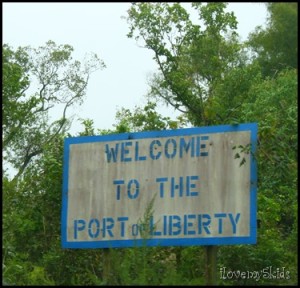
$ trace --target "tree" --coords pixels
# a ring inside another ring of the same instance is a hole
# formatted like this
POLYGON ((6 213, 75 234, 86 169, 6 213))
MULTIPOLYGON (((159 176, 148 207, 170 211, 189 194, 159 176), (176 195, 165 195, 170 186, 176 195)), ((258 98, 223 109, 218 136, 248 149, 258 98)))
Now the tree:
MULTIPOLYGON (((91 74, 98 69, 105 67, 104 63, 94 54, 85 59, 83 63, 72 59, 73 48, 69 45, 57 45, 52 41, 48 41, 45 46, 36 49, 29 47, 20 47, 14 51, 8 44, 3 44, 3 85, 2 89, 3 99, 2 109, 3 125, 3 137, 2 142, 5 155, 5 161, 14 165, 18 172, 14 179, 10 180, 7 174, 3 174, 3 259, 3 277, 8 284, 27 285, 38 285, 71 282, 72 266, 64 265, 64 261, 72 261, 72 254, 60 249, 60 221, 63 145, 63 141, 70 122, 67 111, 71 106, 82 103, 91 74), (50 111, 61 109, 61 118, 51 121, 50 116, 50 111), (60 264, 65 268, 57 270, 60 264)), ((78 262, 85 259, 79 257, 78 262)), ((82 267, 86 265, 77 264, 82 267)))
POLYGON ((298 12, 297 14, 298 3, 287 3, 268 3, 267 8, 269 13, 267 25, 265 29, 261 27, 257 27, 256 31, 250 34, 248 43, 254 53, 254 57, 259 63, 262 69, 262 73, 264 77, 268 76, 273 77, 277 73, 287 68, 290 69, 298 68, 298 12))
MULTIPOLYGON (((252 83, 249 91, 251 102, 243 103, 242 108, 243 113, 240 117, 241 122, 258 122, 259 127, 258 138, 258 148, 255 156, 258 164, 258 181, 257 185, 258 209, 257 217, 259 221, 257 237, 257 245, 240 245, 229 248, 220 248, 220 267, 228 267, 232 270, 241 270, 242 266, 244 271, 257 271, 263 268, 268 272, 268 267, 277 267, 282 270, 284 266, 289 274, 285 279, 273 279, 264 277, 258 281, 263 284, 275 284, 279 281, 288 284, 295 284, 297 280, 298 228, 297 217, 298 212, 297 189, 298 136, 297 118, 298 114, 297 103, 297 75, 296 70, 288 70, 278 73, 276 78, 262 80, 252 83)), ((240 279, 232 281, 233 285, 258 284, 255 279, 240 279)), ((223 284, 230 284, 226 280, 223 284)))
POLYGON ((154 52, 154 59, 158 65, 160 74, 154 76, 151 86, 151 94, 157 96, 180 111, 188 114, 190 121, 195 125, 211 124, 205 113, 206 103, 212 94, 214 84, 220 80, 228 69, 240 65, 243 60, 239 53, 240 48, 235 30, 237 22, 233 13, 225 12, 226 4, 222 3, 193 3, 192 7, 197 11, 199 18, 204 23, 202 30, 200 24, 193 24, 187 11, 178 3, 173 4, 163 3, 134 3, 128 12, 128 22, 130 26, 128 37, 142 40, 144 47, 154 52))
POLYGON ((17 181, 11 181, 5 176, 3 180, 3 249, 2 260, 4 281, 10 285, 69 285, 84 284, 88 285, 97 284, 97 280, 101 274, 101 263, 99 259, 100 254, 93 250, 86 250, 76 251, 69 249, 61 249, 61 208, 62 204, 61 197, 62 193, 63 163, 63 148, 64 138, 73 136, 59 133, 53 141, 44 146, 43 152, 36 160, 34 165, 29 165, 17 181), (94 275, 96 270, 98 277, 94 275))
POLYGON ((2 106, 3 128, 3 138, 2 142, 5 155, 4 159, 13 165, 18 171, 16 177, 20 177, 26 168, 36 157, 42 153, 46 144, 55 140, 56 136, 67 128, 69 123, 67 115, 67 109, 76 103, 81 104, 84 97, 90 76, 96 70, 105 67, 104 62, 100 60, 96 54, 91 55, 83 64, 76 60, 72 61, 72 56, 73 48, 69 45, 57 45, 52 41, 48 41, 45 46, 40 47, 36 49, 29 47, 20 47, 15 51, 5 43, 3 47, 3 102, 2 106), (61 108, 61 118, 50 122, 49 113, 55 106, 55 109, 61 108))
MULTIPOLYGON (((35 165, 29 165, 17 182, 4 177, 3 186, 4 199, 3 222, 4 237, 3 254, 4 279, 8 284, 25 285, 63 285, 84 284, 89 285, 102 284, 103 251, 87 250, 75 251, 71 249, 61 249, 60 228, 61 200, 63 160, 63 142, 65 137, 73 137, 65 132, 60 132, 55 136, 55 140, 44 145, 43 153, 35 160, 35 165)), ((93 119, 82 119, 83 131, 73 136, 90 136, 98 134, 119 133, 125 132, 130 126, 130 131, 141 131, 151 126, 151 129, 166 129, 180 124, 180 118, 176 121, 171 121, 169 117, 164 117, 155 111, 156 104, 149 103, 143 108, 137 106, 134 112, 122 108, 116 115, 117 123, 114 130, 107 131, 94 129, 93 119)), ((112 261, 116 261, 117 270, 121 269, 119 258, 121 254, 125 261, 131 261, 138 256, 139 260, 133 264, 138 269, 142 270, 138 265, 146 262, 144 251, 137 251, 133 254, 133 250, 125 254, 120 251, 116 252, 112 261)), ((132 277, 121 279, 116 275, 115 283, 133 283, 128 281, 139 281, 149 275, 137 273, 139 278, 132 277)), ((132 264, 128 265, 126 269, 122 268, 123 277, 128 272, 132 264)), ((156 278, 157 272, 150 265, 152 276, 156 278)))
MULTIPOLYGON (((285 267, 291 278, 279 279, 261 277, 259 283, 255 278, 219 280, 219 284, 255 285, 259 284, 278 285, 292 285, 297 283, 298 230, 297 225, 297 162, 298 152, 297 119, 298 115, 297 100, 297 70, 287 66, 276 73, 271 73, 267 78, 262 66, 264 62, 248 59, 246 46, 237 42, 236 36, 231 33, 235 22, 232 14, 224 12, 225 3, 193 4, 206 25, 204 30, 198 25, 192 24, 187 13, 178 3, 172 4, 162 3, 158 4, 138 3, 130 8, 131 37, 139 31, 138 39, 144 39, 145 46, 153 51, 161 73, 151 82, 152 93, 185 113, 175 121, 156 112, 157 102, 150 101, 143 107, 135 107, 132 111, 124 108, 117 112, 115 128, 111 130, 95 129, 92 119, 82 119, 83 131, 75 135, 67 134, 67 115, 63 114, 64 121, 49 125, 46 119, 52 106, 62 102, 62 113, 71 105, 82 101, 89 74, 94 70, 81 71, 69 55, 73 50, 68 46, 59 46, 49 43, 50 51, 55 46, 59 53, 48 53, 47 46, 36 50, 21 48, 15 51, 6 45, 3 46, 3 141, 6 153, 15 148, 20 157, 10 154, 5 155, 21 172, 18 181, 10 181, 5 174, 3 180, 3 277, 8 284, 27 285, 103 285, 103 257, 102 251, 61 249, 60 238, 60 223, 63 153, 63 141, 65 137, 179 128, 187 124, 186 115, 194 125, 251 122, 258 122, 258 139, 256 158, 258 166, 258 241, 256 245, 238 245, 220 247, 218 253, 218 268, 226 267, 234 271, 260 271, 271 266, 275 269, 285 267), (22 146, 30 148, 29 154, 39 147, 43 151, 31 157, 22 172, 26 153, 22 155, 22 146), (37 93, 30 92, 34 79, 42 79, 41 86, 37 93), (67 73, 56 78, 55 63, 67 73), (69 79, 73 85, 62 86, 58 79, 69 79), (61 94, 59 88, 65 87, 70 94, 61 94), (230 29, 229 36, 225 36, 226 28, 230 29), (66 60, 55 62, 56 57, 66 60)), ((141 284, 174 284, 187 285, 204 284, 204 252, 202 247, 143 247, 143 249, 115 249, 112 254, 113 269, 110 284, 122 285, 141 284)), ((257 50, 257 59, 266 59, 264 50, 257 50)), ((272 67, 277 66, 277 58, 273 58, 272 67)), ((277 36, 283 40, 283 28, 277 36)), ((264 33, 267 39, 270 31, 268 27, 264 33)))
POLYGON ((182 127, 186 124, 187 119, 184 119, 184 115, 177 117, 177 120, 173 120, 169 117, 165 117, 156 112, 157 104, 154 102, 148 101, 144 107, 136 107, 132 112, 128 109, 123 108, 116 113, 116 119, 117 123, 114 125, 118 133, 127 132, 151 131, 156 130, 176 129, 182 127))
MULTIPOLYGON (((272 3, 267 5, 271 15, 266 29, 257 29, 246 43, 238 43, 234 30, 236 21, 232 14, 224 12, 225 3, 192 4, 198 9, 200 18, 205 25, 204 31, 199 25, 192 24, 187 13, 180 5, 138 3, 133 5, 129 11, 130 37, 143 41, 144 46, 154 52, 154 59, 158 65, 160 73, 154 76, 151 86, 151 93, 185 113, 193 125, 203 125, 251 122, 258 122, 259 138, 256 157, 258 164, 258 218, 260 222, 257 245, 239 245, 229 248, 219 247, 219 267, 229 267, 235 271, 240 271, 242 266, 246 271, 258 271, 271 265, 275 267, 287 267, 291 275, 280 283, 295 284, 297 280, 297 196, 297 120, 298 115, 297 104, 297 38, 296 27, 297 15, 295 3, 272 3), (251 59, 250 47, 257 54, 251 59), (226 28, 231 29, 229 34, 225 34, 226 28)), ((255 279, 240 279, 225 282, 221 284, 257 284, 255 279)), ((263 279, 261 283, 275 284, 276 279, 263 279)), ((186 251, 182 249, 181 255, 186 251)))

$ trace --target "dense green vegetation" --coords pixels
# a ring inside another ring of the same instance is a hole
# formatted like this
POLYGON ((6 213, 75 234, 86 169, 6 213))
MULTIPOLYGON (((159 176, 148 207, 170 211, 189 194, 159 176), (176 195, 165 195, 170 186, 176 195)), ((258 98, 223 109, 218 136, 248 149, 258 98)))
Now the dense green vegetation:
POLYGON ((63 141, 65 137, 153 130, 173 129, 190 125, 198 126, 255 122, 259 124, 257 153, 258 175, 258 219, 257 244, 224 246, 218 247, 218 285, 294 285, 298 284, 297 169, 298 150, 297 121, 297 3, 268 3, 268 22, 266 28, 258 28, 251 34, 246 42, 241 43, 236 32, 237 23, 233 14, 225 11, 226 3, 193 3, 193 8, 197 11, 202 24, 192 22, 187 11, 179 4, 158 3, 154 4, 138 3, 132 5, 128 13, 129 37, 137 40, 140 44, 152 51, 159 71, 151 80, 147 106, 132 110, 122 109, 117 112, 115 128, 109 131, 94 127, 92 118, 83 120, 83 131, 74 136, 67 133, 70 122, 66 112, 69 107, 82 102, 91 72, 106 66, 96 55, 87 62, 84 69, 79 61, 72 61, 71 56, 73 49, 70 45, 57 45, 51 41, 41 48, 21 47, 15 50, 7 44, 3 44, 3 70, 2 105, 3 135, 2 139, 4 163, 10 163, 18 171, 15 178, 10 177, 3 167, 3 243, 2 250, 3 284, 28 285, 175 285, 206 285, 205 247, 147 247, 106 250, 96 249, 61 249, 60 225, 62 185, 63 141), (225 266, 227 271, 259 271, 261 278, 227 278, 220 273, 225 266), (166 103, 183 113, 177 119, 161 116, 156 110, 158 103, 166 103), (49 122, 49 111, 55 105, 61 105, 62 118, 49 122))

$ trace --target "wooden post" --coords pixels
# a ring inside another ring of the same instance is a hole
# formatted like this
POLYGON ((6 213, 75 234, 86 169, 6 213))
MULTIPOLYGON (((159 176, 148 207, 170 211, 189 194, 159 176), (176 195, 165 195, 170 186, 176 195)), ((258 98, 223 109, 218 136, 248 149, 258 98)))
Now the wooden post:
POLYGON ((110 284, 111 265, 110 253, 109 248, 104 248, 103 251, 103 280, 107 286, 108 285, 110 284))
POLYGON ((211 285, 217 285, 217 246, 212 245, 211 247, 210 245, 206 247, 207 260, 206 264, 207 272, 206 270, 207 280, 207 285, 213 286, 211 285))

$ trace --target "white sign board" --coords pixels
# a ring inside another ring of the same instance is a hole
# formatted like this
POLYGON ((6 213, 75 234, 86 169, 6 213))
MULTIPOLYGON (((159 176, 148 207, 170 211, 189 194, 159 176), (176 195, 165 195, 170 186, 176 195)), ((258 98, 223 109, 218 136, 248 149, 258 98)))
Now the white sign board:
POLYGON ((64 150, 64 165, 62 223, 62 247, 67 248, 95 248, 128 247, 144 245, 151 246, 217 245, 224 244, 256 244, 256 165, 253 155, 256 148, 257 127, 256 123, 246 124, 217 126, 171 130, 69 138, 65 139, 64 150))

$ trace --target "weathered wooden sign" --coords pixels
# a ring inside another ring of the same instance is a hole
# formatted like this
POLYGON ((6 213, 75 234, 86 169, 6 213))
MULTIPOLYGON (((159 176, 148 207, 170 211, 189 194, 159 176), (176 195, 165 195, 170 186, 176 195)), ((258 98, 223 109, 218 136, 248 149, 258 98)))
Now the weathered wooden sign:
POLYGON ((219 245, 224 244, 256 244, 256 167, 254 155, 257 138, 257 123, 217 126, 171 130, 69 138, 65 139, 64 148, 63 195, 62 216, 62 247, 67 248, 94 248, 127 247, 144 245, 151 246, 219 245))

